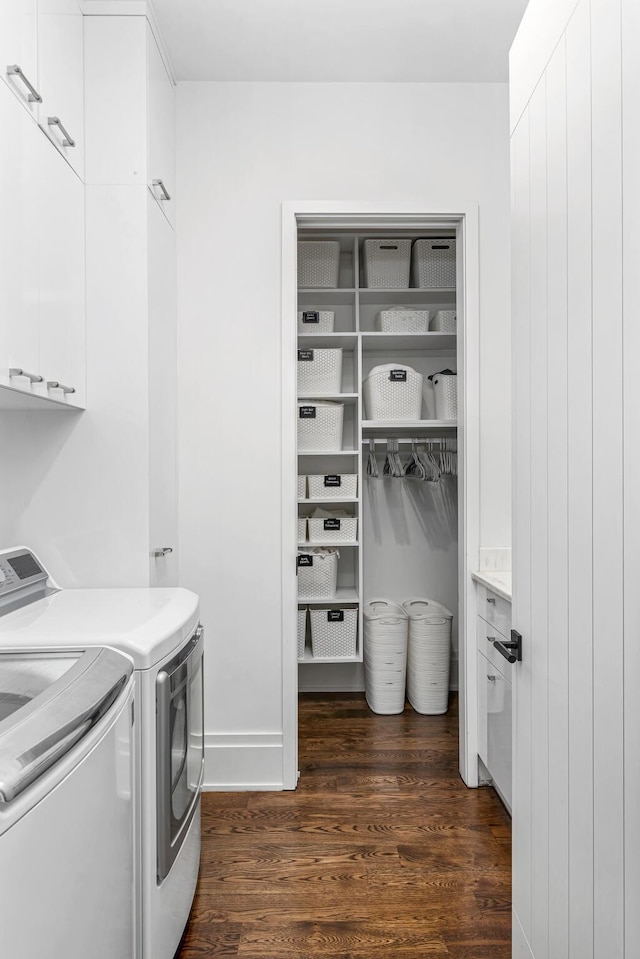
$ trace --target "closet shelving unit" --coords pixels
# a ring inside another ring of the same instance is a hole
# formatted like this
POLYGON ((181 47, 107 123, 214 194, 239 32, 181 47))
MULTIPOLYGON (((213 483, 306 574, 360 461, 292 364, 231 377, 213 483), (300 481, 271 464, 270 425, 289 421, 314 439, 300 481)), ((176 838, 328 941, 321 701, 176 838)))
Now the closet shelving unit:
POLYGON ((456 368, 457 334, 436 332, 416 333, 385 333, 375 329, 375 317, 380 310, 398 305, 421 307, 430 311, 431 317, 437 310, 456 309, 456 291, 451 289, 391 288, 372 288, 364 286, 362 271, 362 245, 365 238, 404 235, 415 239, 430 235, 454 235, 452 231, 433 230, 420 232, 374 230, 369 233, 354 234, 314 231, 301 233, 299 239, 328 239, 341 241, 339 288, 298 288, 298 310, 330 309, 335 312, 334 332, 321 334, 298 334, 298 349, 343 349, 343 393, 330 395, 300 394, 299 400, 331 400, 345 403, 345 423, 342 450, 298 453, 298 474, 358 473, 357 497, 306 498, 297 500, 298 516, 309 515, 316 506, 349 507, 358 520, 358 540, 354 542, 299 542, 298 547, 331 546, 340 550, 337 593, 332 597, 299 600, 299 607, 358 605, 358 637, 355 657, 314 658, 308 645, 298 663, 357 663, 363 660, 363 506, 363 445, 374 439, 381 441, 391 438, 400 440, 449 438, 457 436, 457 422, 433 419, 433 409, 424 408, 420 421, 374 421, 365 419, 361 383, 374 366, 390 362, 412 366, 426 377, 445 367, 456 368))

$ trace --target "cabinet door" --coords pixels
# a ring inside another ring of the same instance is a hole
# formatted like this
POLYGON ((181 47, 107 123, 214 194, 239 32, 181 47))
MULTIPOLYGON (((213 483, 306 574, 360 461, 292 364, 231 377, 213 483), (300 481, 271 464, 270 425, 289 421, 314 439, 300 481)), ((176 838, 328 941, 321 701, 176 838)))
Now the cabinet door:
POLYGON ((178 556, 177 545, 177 447, 176 438, 177 382, 176 263, 175 234, 155 201, 148 197, 149 335, 149 455, 150 551, 169 546, 173 551, 164 556, 150 557, 150 586, 177 586, 178 556))
MULTIPOLYGON (((73 389, 74 393, 67 393, 63 396, 70 405, 84 406, 86 353, 85 334, 85 275, 84 184, 59 153, 42 137, 45 148, 38 156, 38 226, 40 370, 47 383, 54 382, 73 389)), ((48 388, 48 395, 63 399, 59 388, 48 388)))
POLYGON ((168 74, 151 30, 147 27, 148 85, 148 164, 149 188, 172 226, 175 226, 175 93, 173 84, 168 74))
POLYGON ((37 232, 36 158, 39 150, 50 149, 35 124, 4 85, 0 83, 0 127, 3 132, 0 144, 0 383, 30 389, 30 381, 23 377, 9 378, 9 368, 20 368, 34 374, 39 373, 37 232))
POLYGON ((39 79, 43 101, 39 108, 38 115, 40 124, 47 135, 81 177, 84 177, 83 17, 75 0, 40 0, 38 22, 38 49, 39 79))
POLYGON ((512 796, 512 758, 511 685, 499 671, 486 660, 484 678, 486 686, 486 726, 487 758, 485 763, 499 792, 510 809, 512 796))
POLYGON ((37 0, 0 0, 0 75, 8 86, 31 115, 36 116, 38 105, 30 89, 29 84, 38 92, 39 88, 37 53, 37 0), (8 73, 8 67, 20 67, 21 73, 8 73))

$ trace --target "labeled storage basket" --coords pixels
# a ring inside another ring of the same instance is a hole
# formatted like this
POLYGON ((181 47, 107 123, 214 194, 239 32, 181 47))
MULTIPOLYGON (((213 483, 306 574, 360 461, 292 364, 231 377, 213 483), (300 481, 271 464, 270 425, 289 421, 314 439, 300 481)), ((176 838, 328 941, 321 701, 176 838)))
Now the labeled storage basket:
POLYGON ((341 393, 343 349, 299 349, 297 355, 297 382, 299 395, 336 394, 341 393))
POLYGON ((457 314, 455 310, 437 310, 430 323, 430 330, 435 332, 452 333, 457 333, 457 314))
POLYGON ((306 499, 307 495, 307 477, 298 475, 297 480, 297 497, 300 501, 300 499, 306 499))
POLYGON ((430 238, 416 240, 413 246, 411 258, 412 268, 412 282, 415 287, 430 289, 456 289, 456 238, 430 238))
POLYGON ((410 367, 397 364, 386 364, 373 368, 363 382, 363 393, 367 419, 373 420, 411 420, 416 421, 421 419, 423 376, 410 367))
POLYGON ((337 585, 337 579, 339 552, 334 549, 321 548, 299 551, 297 563, 298 567, 298 596, 302 599, 318 598, 329 599, 335 596, 337 585))
POLYGON ((298 543, 305 543, 307 540, 307 517, 298 517, 298 530, 297 534, 298 538, 298 543))
POLYGON ((356 657, 358 616, 358 608, 322 609, 310 609, 311 631, 311 645, 314 658, 352 658, 356 657))
POLYGON ((306 633, 307 613, 307 607, 298 608, 297 631, 297 656, 299 660, 304 658, 306 633))
POLYGON ((344 413, 344 404, 327 402, 310 404, 303 402, 298 402, 298 425, 297 432, 299 452, 325 452, 342 450, 342 444, 344 413))
POLYGON ((385 600, 374 600, 364 608, 364 651, 365 693, 367 702, 372 711, 379 714, 399 714, 404 710, 408 630, 408 619, 406 611, 398 605, 385 600))
POLYGON ((316 499, 357 498, 357 474, 325 474, 308 476, 308 495, 310 499, 316 499))
POLYGON ((308 521, 309 537, 309 542, 327 542, 354 543, 357 539, 357 517, 337 517, 333 518, 325 517, 319 518, 309 517, 308 521))
POLYGON ((339 284, 339 273, 340 245, 339 241, 324 240, 320 241, 298 241, 298 286, 304 288, 337 288, 339 284))
POLYGON ((422 333, 428 331, 429 321, 429 311, 399 306, 395 306, 381 311, 376 314, 376 328, 382 332, 393 333, 422 333))
POLYGON ((297 331, 299 335, 307 335, 331 333, 334 331, 335 315, 335 311, 321 310, 306 310, 297 312, 297 331))
POLYGON ((433 384, 435 399, 435 411, 436 419, 441 420, 457 420, 457 374, 450 372, 444 371, 430 376, 433 384))
POLYGON ((366 239, 364 243, 364 286, 376 288, 405 288, 409 287, 411 242, 409 239, 366 239))
POLYGON ((407 695, 412 707, 421 714, 441 714, 447 712, 448 706, 452 624, 453 614, 436 601, 417 599, 404 601, 403 606, 409 617, 409 629, 407 667, 407 695))

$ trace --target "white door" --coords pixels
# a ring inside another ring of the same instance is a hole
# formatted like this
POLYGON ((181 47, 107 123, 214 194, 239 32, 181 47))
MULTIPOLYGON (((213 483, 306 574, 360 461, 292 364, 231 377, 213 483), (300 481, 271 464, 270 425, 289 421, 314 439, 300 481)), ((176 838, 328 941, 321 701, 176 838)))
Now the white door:
POLYGON ((37 116, 39 87, 37 52, 37 0, 3 0, 0 4, 0 76, 25 108, 33 116, 37 116))

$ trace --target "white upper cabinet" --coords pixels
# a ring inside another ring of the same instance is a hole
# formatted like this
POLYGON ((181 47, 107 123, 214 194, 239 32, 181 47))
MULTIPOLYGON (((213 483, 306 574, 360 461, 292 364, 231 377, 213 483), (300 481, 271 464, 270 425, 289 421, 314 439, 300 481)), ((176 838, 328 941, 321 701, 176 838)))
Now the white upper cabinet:
POLYGON ((84 173, 83 17, 75 0, 39 0, 38 19, 38 72, 43 100, 38 109, 38 121, 47 135, 76 171, 81 178, 84 173))
POLYGON ((175 178, 176 166, 175 143, 175 95, 173 82, 168 74, 151 29, 147 26, 148 100, 148 171, 149 187, 153 195, 171 224, 175 228, 175 178))
POLYGON ((36 117, 39 103, 39 83, 37 49, 37 0, 0 0, 0 74, 7 85, 32 116, 36 117))

